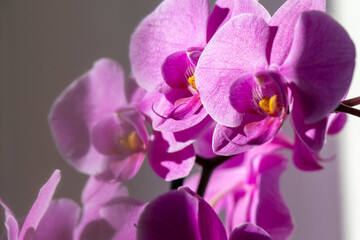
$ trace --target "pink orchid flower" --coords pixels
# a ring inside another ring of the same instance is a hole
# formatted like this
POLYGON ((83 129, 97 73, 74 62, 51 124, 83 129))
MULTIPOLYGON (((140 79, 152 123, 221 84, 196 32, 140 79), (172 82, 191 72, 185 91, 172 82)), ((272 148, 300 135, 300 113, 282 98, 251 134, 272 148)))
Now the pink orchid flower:
POLYGON ((279 9, 269 21, 258 15, 246 14, 233 17, 216 32, 200 56, 195 73, 196 85, 201 97, 202 104, 209 114, 218 124, 215 130, 213 145, 214 150, 217 154, 230 155, 245 151, 254 146, 262 144, 272 139, 282 125, 288 111, 290 111, 292 123, 297 135, 306 146, 313 151, 319 151, 323 146, 329 114, 337 107, 349 88, 354 68, 355 50, 354 44, 344 29, 334 19, 322 12, 325 8, 325 2, 321 0, 289 0, 279 9), (236 147, 227 147, 232 144, 236 147))
MULTIPOLYGON (((126 101, 124 75, 122 67, 112 60, 108 59, 101 59, 96 62, 91 70, 76 80, 69 86, 62 93, 56 100, 49 115, 49 121, 55 142, 60 152, 67 161, 78 170, 89 175, 94 175, 106 181, 125 181, 131 179, 138 171, 144 159, 148 144, 148 135, 145 123, 145 117, 137 109, 133 101, 126 101)), ((133 99, 138 97, 135 93, 133 99)))

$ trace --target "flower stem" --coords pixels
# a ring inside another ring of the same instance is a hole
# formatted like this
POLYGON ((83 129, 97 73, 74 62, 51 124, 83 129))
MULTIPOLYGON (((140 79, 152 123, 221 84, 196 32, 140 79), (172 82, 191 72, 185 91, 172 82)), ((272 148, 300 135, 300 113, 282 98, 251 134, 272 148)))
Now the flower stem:
POLYGON ((199 156, 196 157, 196 162, 203 167, 202 168, 201 178, 198 186, 197 193, 199 196, 204 197, 205 192, 211 176, 215 168, 233 156, 218 156, 211 159, 206 159, 199 156))
POLYGON ((184 178, 179 178, 181 179, 178 179, 171 181, 170 190, 174 190, 178 188, 183 185, 184 178))
POLYGON ((341 112, 350 114, 355 116, 360 117, 360 110, 359 110, 348 105, 346 105, 343 103, 342 103, 333 111, 336 112, 341 112))
POLYGON ((360 104, 360 97, 356 97, 354 98, 342 101, 342 104, 349 106, 355 106, 360 104))

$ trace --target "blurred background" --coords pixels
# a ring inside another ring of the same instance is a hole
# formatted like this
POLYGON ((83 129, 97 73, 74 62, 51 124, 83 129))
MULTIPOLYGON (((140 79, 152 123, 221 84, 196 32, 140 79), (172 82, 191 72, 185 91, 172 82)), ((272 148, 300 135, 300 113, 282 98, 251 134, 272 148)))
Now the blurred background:
MULTIPOLYGON (((87 177, 77 172, 65 162, 56 150, 47 121, 47 115, 54 100, 72 81, 90 68, 95 60, 104 57, 113 58, 123 65, 128 75, 130 71, 128 56, 128 48, 130 36, 137 24, 159 4, 161 0, 74 0, 70 1, 50 0, 0 0, 0 139, 0 196, 14 211, 18 217, 26 215, 37 195, 40 188, 55 169, 61 169, 62 179, 56 193, 56 197, 69 197, 79 202, 81 191, 87 177)), ((324 164, 325 170, 307 173, 298 171, 290 163, 290 169, 283 175, 281 188, 296 223, 296 228, 292 240, 307 240, 318 239, 337 240, 342 239, 351 240, 360 239, 360 218, 359 193, 360 173, 359 158, 360 154, 359 141, 351 137, 358 137, 360 130, 360 120, 350 116, 350 123, 342 133, 335 138, 328 139, 328 143, 324 154, 329 156, 335 153, 337 157, 335 161, 324 164)), ((354 0, 335 0, 328 2, 329 13, 339 21, 348 31, 353 40, 360 46, 360 29, 355 28, 360 25, 359 4, 354 0)), ((147 201, 168 190, 169 185, 156 176, 146 163, 136 178, 128 183, 131 195, 147 201)), ((272 13, 285 1, 281 0, 263 0, 262 2, 272 13)), ((359 74, 357 71, 354 78, 359 84, 352 86, 352 95, 360 96, 359 74)), ((1 223, 0 230, 4 229, 1 223)), ((2 211, 0 216, 3 220, 2 211)))

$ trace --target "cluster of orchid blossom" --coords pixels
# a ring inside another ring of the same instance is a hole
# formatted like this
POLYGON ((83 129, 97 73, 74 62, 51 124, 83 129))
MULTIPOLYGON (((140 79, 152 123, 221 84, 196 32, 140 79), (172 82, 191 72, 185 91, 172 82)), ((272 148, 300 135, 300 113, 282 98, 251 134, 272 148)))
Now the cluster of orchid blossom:
POLYGON ((359 111, 352 107, 360 103, 359 99, 344 100, 352 79, 355 62, 355 47, 347 32, 325 12, 325 0, 288 0, 271 16, 257 0, 217 0, 211 11, 207 0, 164 0, 155 10, 142 20, 131 37, 130 48, 131 76, 125 81, 124 71, 118 63, 109 59, 99 59, 89 71, 74 81, 56 100, 48 117, 55 142, 62 156, 75 168, 90 177, 82 193, 82 207, 68 199, 51 200, 60 178, 60 172, 56 170, 44 186, 25 220, 18 220, 4 202, 0 201, 6 216, 4 240, 33 239, 144 240, 194 239, 199 240, 252 240, 285 240, 291 236, 294 226, 290 212, 282 197, 279 184, 282 173, 287 169, 288 159, 281 150, 291 151, 294 163, 300 170, 309 171, 323 169, 320 153, 328 134, 336 134, 344 127, 347 113, 359 116, 359 111), (147 203, 130 197, 124 183, 136 175, 146 157, 154 172, 163 179, 172 182, 172 190, 147 203), (280 129, 289 115, 295 135, 291 138, 280 129), (202 167, 203 172, 188 176, 196 163, 202 167), (221 212, 225 213, 224 222, 217 216, 221 212))

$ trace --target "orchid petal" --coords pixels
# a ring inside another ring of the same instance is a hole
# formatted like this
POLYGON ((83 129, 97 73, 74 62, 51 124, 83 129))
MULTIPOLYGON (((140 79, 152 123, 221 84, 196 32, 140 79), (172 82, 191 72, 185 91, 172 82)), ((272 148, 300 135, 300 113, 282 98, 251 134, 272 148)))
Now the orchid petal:
POLYGON ((320 159, 317 154, 319 154, 317 152, 313 152, 301 141, 299 137, 295 136, 295 142, 293 152, 293 158, 295 166, 300 169, 305 171, 309 171, 320 170, 324 168, 317 162, 317 161, 321 160, 320 159))
POLYGON ((113 239, 117 239, 136 240, 136 225, 138 221, 139 217, 145 206, 145 203, 139 200, 131 198, 126 198, 124 197, 122 198, 115 199, 110 202, 100 209, 100 217, 106 220, 113 228, 117 230, 115 235, 113 239))
POLYGON ((264 20, 256 16, 249 14, 244 14, 235 17, 232 19, 220 29, 215 34, 204 50, 199 60, 198 65, 195 71, 195 80, 197 88, 200 93, 202 103, 209 114, 216 122, 229 127, 235 127, 241 124, 242 119, 236 110, 231 106, 229 98, 229 90, 232 83, 242 75, 254 73, 267 66, 266 51, 267 43, 269 36, 269 27, 264 20))
POLYGON ((194 148, 191 146, 186 147, 180 151, 172 153, 168 153, 167 150, 169 148, 169 144, 162 137, 160 132, 154 132, 154 141, 150 144, 148 154, 148 160, 150 165, 156 174, 167 181, 169 181, 187 176, 190 172, 193 167, 195 160, 195 155, 194 148))
POLYGON ((35 231, 35 240, 46 240, 50 239, 55 240, 72 240, 73 231, 75 228, 80 212, 80 208, 76 203, 69 199, 61 199, 57 200, 53 200, 50 204, 49 207, 39 223, 39 224, 35 231))
POLYGON ((128 181, 133 178, 137 174, 140 169, 145 158, 146 157, 144 152, 137 152, 139 153, 135 153, 128 157, 124 159, 115 159, 118 157, 114 155, 114 159, 111 160, 110 167, 112 177, 108 180, 123 181, 121 182, 128 181))
POLYGON ((292 233, 294 228, 289 209, 287 207, 282 197, 280 190, 280 178, 282 174, 287 168, 287 159, 281 155, 277 154, 266 155, 262 160, 259 167, 259 171, 261 171, 261 179, 259 184, 257 196, 253 201, 258 203, 256 213, 256 224, 260 226, 268 232, 272 238, 282 240, 288 239, 292 233), (275 161, 278 164, 274 164, 275 161))
POLYGON ((207 42, 209 42, 211 38, 219 28, 225 24, 229 20, 233 17, 241 14, 250 13, 261 17, 267 21, 269 21, 271 17, 267 10, 257 1, 251 0, 233 1, 235 0, 217 0, 215 4, 214 8, 209 18, 207 30, 207 42))
POLYGON ((330 114, 329 119, 329 124, 327 132, 327 134, 331 134, 331 135, 339 133, 343 128, 347 120, 347 115, 344 113, 338 113, 336 114, 330 114))
POLYGON ((108 239, 107 236, 111 236, 115 234, 115 230, 105 221, 100 219, 99 210, 101 207, 113 199, 120 197, 125 197, 129 196, 127 188, 123 184, 119 182, 115 182, 111 183, 98 180, 95 176, 90 177, 85 186, 82 193, 81 199, 84 206, 81 220, 78 225, 74 232, 74 239, 82 239, 97 240, 108 239))
POLYGON ((96 220, 89 222, 85 227, 81 233, 79 240, 112 240, 114 236, 116 233, 116 229, 112 228, 111 226, 106 220, 102 219, 96 219, 96 220))
POLYGON ((5 214, 5 226, 7 231, 7 235, 3 234, 5 235, 5 239, 3 240, 17 240, 18 238, 19 228, 18 224, 19 225, 14 214, 8 206, 0 199, 0 204, 4 210, 5 214))
POLYGON ((198 200, 198 224, 200 232, 201 238, 201 239, 214 240, 227 240, 226 232, 220 219, 209 204, 202 198, 197 194, 188 188, 186 187, 181 187, 178 191, 183 191, 187 193, 198 200))
POLYGON ((91 133, 92 141, 97 151, 105 155, 112 155, 122 153, 126 156, 132 152, 124 146, 120 144, 121 139, 128 133, 129 125, 131 128, 131 124, 121 121, 115 113, 111 115, 107 116, 102 119, 96 123, 92 129, 91 133))
POLYGON ((184 90, 172 90, 169 94, 159 97, 155 97, 154 105, 152 110, 148 111, 153 121, 152 125, 153 125, 154 130, 168 132, 177 132, 185 130, 195 126, 205 119, 208 114, 202 106, 202 104, 198 94, 190 96, 184 95, 184 90), (177 110, 175 106, 174 107, 175 102, 181 98, 185 99, 181 107, 180 105, 177 110), (170 118, 175 117, 176 119, 170 118))
POLYGON ((274 15, 271 19, 269 25, 277 27, 277 31, 274 39, 273 39, 270 62, 274 65, 280 66, 284 61, 288 55, 293 41, 294 35, 294 29, 299 17, 304 11, 317 10, 321 11, 325 11, 325 0, 288 0, 276 11, 274 15))
POLYGON ((142 21, 136 29, 131 38, 130 47, 130 60, 132 67, 132 71, 136 80, 139 85, 149 91, 157 91, 164 92, 169 90, 169 86, 162 80, 161 67, 167 57, 175 52, 183 51, 192 46, 201 46, 205 44, 206 38, 206 27, 209 14, 209 5, 207 0, 184 0, 180 1, 172 0, 165 0, 149 15, 142 21))
POLYGON ((25 236, 28 229, 36 229, 39 223, 46 212, 49 206, 54 193, 57 186, 61 178, 59 170, 55 170, 49 179, 42 187, 39 192, 38 196, 36 200, 32 206, 26 218, 19 234, 19 239, 23 239, 25 236))
POLYGON ((169 147, 166 151, 170 153, 179 151, 192 144, 201 136, 203 132, 207 130, 209 126, 213 123, 213 121, 210 116, 207 116, 206 118, 196 125, 182 131, 174 132, 162 132, 162 135, 165 140, 169 143, 169 147))
POLYGON ((188 78, 192 76, 194 71, 194 67, 190 60, 185 51, 179 51, 181 52, 176 52, 168 56, 162 66, 162 71, 163 77, 165 81, 171 88, 175 88, 186 89, 189 85, 188 78))
POLYGON ((327 118, 321 120, 317 122, 309 124, 306 124, 304 120, 304 115, 301 111, 298 101, 301 99, 295 96, 298 92, 293 92, 294 97, 294 101, 293 106, 291 110, 291 118, 294 129, 297 135, 305 145, 309 148, 314 151, 320 151, 324 144, 327 125, 327 118))
POLYGON ((216 157, 216 154, 213 152, 212 147, 212 142, 213 134, 215 127, 214 123, 213 126, 207 129, 202 135, 197 138, 197 140, 194 145, 195 150, 196 154, 204 158, 208 158, 208 159, 216 157))
POLYGON ((230 236, 229 240, 255 240, 271 240, 271 238, 269 234, 263 229, 256 225, 251 223, 245 223, 234 229, 230 236))
POLYGON ((243 130, 244 126, 242 125, 236 128, 231 128, 223 126, 224 125, 217 124, 213 133, 212 146, 214 153, 218 155, 224 155, 229 156, 240 153, 244 152, 252 148, 254 146, 247 145, 248 140, 244 131, 243 130))
POLYGON ((260 88, 258 84, 257 84, 253 75, 244 75, 246 76, 242 76, 238 79, 231 85, 230 94, 230 102, 231 104, 234 108, 236 110, 240 113, 253 114, 259 114, 258 109, 259 109, 258 102, 255 102, 254 95, 254 91, 258 90, 260 92, 260 88))
POLYGON ((94 124, 105 116, 112 114, 121 106, 126 104, 126 100, 124 90, 124 76, 122 68, 114 61, 107 59, 101 59, 96 62, 91 70, 76 80, 68 87, 63 92, 56 100, 52 107, 49 116, 49 120, 53 136, 56 144, 60 152, 65 159, 79 171, 89 174, 93 174, 99 172, 104 167, 105 163, 102 155, 95 150, 90 141, 90 130, 94 124))
POLYGON ((313 123, 319 121, 324 118, 337 107, 350 86, 354 69, 355 59, 355 49, 354 45, 346 31, 334 20, 323 12, 313 11, 303 13, 296 24, 293 43, 288 57, 280 70, 290 82, 292 92, 297 92, 295 97, 300 104, 298 105, 303 113, 304 117, 305 123, 313 123))
POLYGON ((85 186, 83 190, 81 198, 84 205, 97 205, 99 206, 104 204, 111 199, 118 197, 123 197, 128 196, 128 192, 127 189, 122 183, 118 182, 111 183, 100 181, 95 177, 93 176, 91 177, 90 177, 85 186))
POLYGON ((168 239, 176 240, 197 240, 201 239, 198 227, 199 216, 198 215, 199 208, 198 204, 198 200, 186 192, 184 191, 171 191, 157 198, 146 206, 140 217, 137 226, 137 240, 170 240, 168 239))

